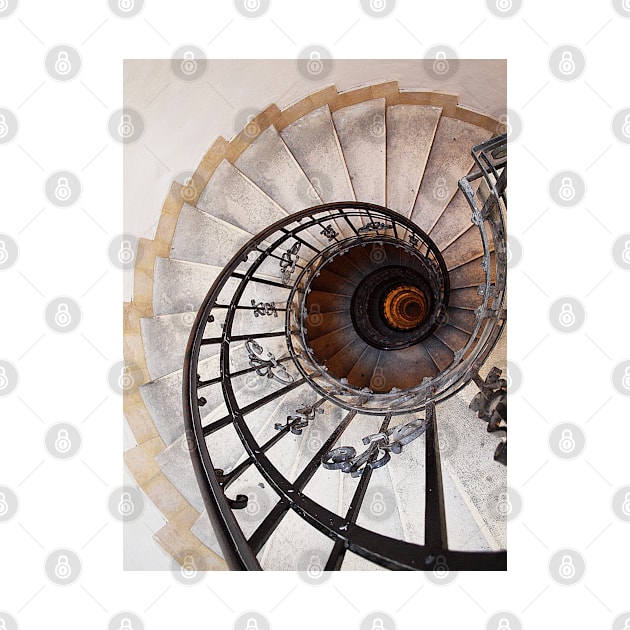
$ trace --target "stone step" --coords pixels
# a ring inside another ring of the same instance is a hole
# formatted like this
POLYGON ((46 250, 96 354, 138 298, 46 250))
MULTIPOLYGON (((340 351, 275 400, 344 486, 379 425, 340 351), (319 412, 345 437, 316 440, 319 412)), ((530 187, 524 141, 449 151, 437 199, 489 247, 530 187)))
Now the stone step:
POLYGON ((357 361, 348 374, 347 377, 350 384, 361 388, 370 386, 373 374, 380 354, 380 350, 366 344, 365 349, 357 361))
POLYGON ((476 325, 476 317, 474 311, 460 308, 450 305, 447 311, 448 321, 449 324, 468 334, 472 333, 476 325))
POLYGON ((172 243, 170 255, 174 259, 223 267, 229 262, 236 252, 252 238, 253 234, 185 203, 179 217, 172 243))
POLYGON ((465 345, 469 338, 470 335, 448 324, 437 328, 434 333, 434 336, 445 344, 454 353, 465 345))
POLYGON ((402 104, 390 106, 387 110, 387 207, 408 217, 413 209, 442 110, 437 107, 402 104))
POLYGON ((328 105, 325 105, 305 115, 289 125, 281 131, 282 138, 317 191, 320 198, 326 203, 340 201, 355 201, 355 196, 328 105))
POLYGON ((385 205, 386 165, 386 147, 385 98, 379 98, 355 104, 338 110, 333 113, 333 121, 343 153, 346 165, 357 201, 385 205))
POLYGON ((287 216, 286 212, 238 169, 224 159, 219 165, 201 194, 197 204, 198 208, 210 214, 253 234, 257 234, 274 222, 287 216))
POLYGON ((438 371, 422 342, 418 344, 391 352, 382 353, 378 368, 382 371, 377 375, 384 383, 383 390, 388 391, 395 386, 402 389, 420 384, 425 377, 433 377, 437 375, 438 371))
POLYGON ((157 257, 155 261, 154 274, 153 301, 153 311, 155 315, 161 315, 193 311, 197 311, 213 283, 222 271, 222 267, 207 265, 157 257))
POLYGON ((458 189, 458 180, 469 172, 474 160, 469 152, 472 147, 490 138, 491 133, 483 128, 452 118, 441 116, 438 126, 411 217, 420 228, 429 233, 458 189))
POLYGON ((316 191, 312 188, 311 183, 275 128, 271 125, 257 137, 254 141, 239 157, 235 162, 235 166, 272 199, 289 213, 293 213, 318 204, 323 203, 316 191))
MULTIPOLYGON (((472 223, 471 217, 472 215, 470 207, 462 191, 458 190, 442 214, 429 235, 441 252, 455 241, 471 227, 472 223)), ((480 180, 470 183, 474 190, 478 188, 480 180)))
POLYGON ((448 270, 463 265, 483 255, 483 244, 479 230, 477 226, 471 225, 460 237, 442 252, 448 270))
POLYGON ((441 341, 434 334, 423 341, 422 343, 425 349, 428 353, 436 366, 438 371, 442 371, 448 367, 453 361, 454 353, 441 341))
POLYGON ((449 303, 449 307, 455 307, 458 309, 474 310, 482 303, 482 296, 479 295, 476 287, 467 287, 469 288, 452 289, 450 293, 449 303))

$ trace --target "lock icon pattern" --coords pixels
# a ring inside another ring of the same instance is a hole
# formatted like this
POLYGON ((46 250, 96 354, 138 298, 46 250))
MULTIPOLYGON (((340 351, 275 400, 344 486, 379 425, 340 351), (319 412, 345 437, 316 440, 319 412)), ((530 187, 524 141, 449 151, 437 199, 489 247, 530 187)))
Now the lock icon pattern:
POLYGON ((307 63, 307 71, 312 75, 316 75, 320 74, 323 70, 324 66, 321 57, 321 52, 314 50, 309 55, 309 59, 307 63))
POLYGON ((6 499, 5 493, 1 492, 0 495, 0 516, 3 516, 7 514, 9 509, 9 506, 6 499))
POLYGON ((574 186, 573 181, 570 177, 564 177, 561 181, 561 185, 559 189, 559 194, 560 198, 564 201, 570 201, 574 199, 576 195, 576 190, 574 186))
POLYGON ((308 576, 313 579, 317 579, 321 576, 323 572, 323 568, 321 564, 321 561, 318 556, 312 556, 309 563, 307 571, 308 576))
POLYGON ((7 136, 9 131, 5 115, 1 114, 0 115, 0 138, 3 138, 7 136))
POLYGON ((512 505, 510 501, 508 493, 504 491, 504 493, 499 494, 497 505, 497 511, 500 515, 505 516, 509 515, 512 510, 512 505))
POLYGON ((434 190, 434 194, 437 200, 444 201, 448 195, 448 191, 446 179, 443 177, 439 177, 436 182, 436 185, 434 190))
POLYGON ((559 65, 559 70, 563 75, 568 76, 574 73, 576 69, 576 64, 571 51, 563 51, 559 65))
POLYGON ((57 560, 57 562, 54 569, 54 573, 56 577, 62 580, 66 580, 70 577, 72 573, 72 569, 69 563, 68 556, 64 555, 60 555, 57 560))
POLYGON ((385 502, 383 493, 378 491, 374 493, 370 505, 370 510, 374 516, 382 516, 385 512, 387 507, 385 502))
POLYGON ((513 4, 512 0, 497 0, 496 5, 497 9, 502 12, 506 12, 511 10, 513 6, 513 4))
POLYGON ((370 0, 369 7, 370 5, 370 9, 376 12, 380 12, 384 10, 387 6, 387 0, 370 0))
POLYGON ((624 119, 624 121, 621 130, 622 133, 626 138, 630 138, 630 114, 627 114, 624 119))
POLYGON ((371 630, 385 630, 384 625, 383 619, 378 617, 373 620, 371 630))
POLYGON ((130 516, 134 511, 134 505, 131 496, 129 492, 123 491, 121 495, 118 505, 118 511, 122 517, 130 516))
POLYGON ((58 52, 57 58, 54 65, 54 69, 57 74, 64 76, 70 73, 72 69, 72 65, 69 58, 67 51, 63 51, 58 52))
POLYGON ((307 192, 308 197, 314 201, 318 201, 320 198, 320 192, 322 189, 320 178, 315 176, 311 178, 311 185, 308 189, 307 192))
POLYGON ((629 240, 625 242, 625 243, 623 251, 621 255, 621 257, 624 263, 630 264, 630 240, 629 240))
POLYGON ((449 70, 449 63, 446 56, 446 52, 440 50, 436 52, 435 57, 433 64, 433 70, 436 74, 441 75, 446 74, 449 70))
POLYGON ((569 303, 562 304, 560 315, 559 313, 559 322, 563 327, 568 328, 574 325, 576 321, 576 316, 573 310, 573 306, 569 303))
POLYGON ((130 373, 128 367, 124 367, 121 371, 117 381, 119 389, 124 392, 131 388, 134 384, 134 380, 130 373))
POLYGON ((196 72, 198 68, 198 64, 196 60, 192 51, 186 51, 184 54, 184 58, 181 64, 181 69, 183 73, 190 76, 196 72))
POLYGON ((501 618, 498 623, 497 628, 497 630, 511 630, 511 627, 508 619, 506 618, 501 618))
POLYGON ((117 131, 121 138, 126 139, 130 138, 134 134, 135 128, 132 122, 130 115, 123 113, 120 118, 120 122, 117 131))
POLYGON ((622 385, 625 389, 630 390, 630 366, 629 366, 625 368, 624 375, 622 381, 622 385))
POLYGON ((57 437, 54 444, 56 450, 60 453, 67 453, 71 448, 72 444, 69 435, 68 431, 65 429, 60 429, 58 432, 57 437))
POLYGON ((559 573, 560 577, 566 580, 572 579, 576 573, 576 569, 572 559, 570 555, 563 555, 559 569, 559 573))
POLYGON ((61 328, 64 328, 70 325, 72 321, 72 317, 70 313, 68 304, 64 303, 60 303, 57 308, 54 318, 55 324, 61 328))
POLYGON ((569 453, 574 450, 576 445, 574 437, 572 431, 569 429, 563 429, 561 435, 559 446, 560 450, 565 453, 569 453))
POLYGON ((72 192, 70 187, 68 177, 59 177, 54 193, 55 197, 60 201, 67 201, 71 196, 72 192))
POLYGON ((183 576, 189 579, 194 577, 197 573, 196 565, 194 559, 192 555, 186 555, 182 567, 181 572, 183 576))
POLYGON ((437 556, 436 563, 433 570, 433 573, 437 578, 442 579, 446 578, 448 576, 449 572, 448 566, 446 564, 446 560, 444 556, 437 556))
POLYGON ((249 618, 246 623, 246 627, 245 630, 259 630, 258 621, 254 618, 249 618))
POLYGON ((630 492, 629 492, 625 494, 623 502, 621 508, 621 510, 626 516, 630 516, 630 492))
POLYGON ((129 12, 134 9, 135 1, 133 0, 118 0, 117 5, 120 10, 125 13, 129 12))
POLYGON ((258 495, 254 492, 250 492, 247 494, 248 500, 247 505, 245 509, 248 515, 254 516, 258 514, 260 510, 260 503, 258 499, 258 495))
POLYGON ((130 619, 128 618, 123 618, 120 625, 119 630, 133 630, 133 627, 130 619))
POLYGON ((260 0, 245 0, 244 7, 247 11, 252 12, 256 11, 260 9, 261 4, 260 0))
POLYGON ((9 380, 6 374, 6 370, 4 366, 0 366, 0 390, 3 390, 7 388, 9 384, 9 380))
POLYGON ((122 240, 121 243, 120 249, 117 256, 120 263, 124 265, 131 263, 133 261, 134 255, 133 250, 131 246, 131 242, 128 240, 122 240))
POLYGON ((9 255, 8 251, 7 251, 5 242, 2 240, 0 240, 0 264, 4 264, 8 259, 9 255))

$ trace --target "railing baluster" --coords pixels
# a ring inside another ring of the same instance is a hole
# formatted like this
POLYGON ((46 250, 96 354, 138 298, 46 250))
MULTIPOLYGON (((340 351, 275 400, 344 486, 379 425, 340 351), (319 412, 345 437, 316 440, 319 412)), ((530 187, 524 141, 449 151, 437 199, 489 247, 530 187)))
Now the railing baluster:
POLYGON ((434 402, 429 402, 426 407, 425 461, 426 480, 425 487, 425 523, 424 546, 430 549, 440 550, 448 548, 444 500, 438 434, 434 402))
MULTIPOLYGON (((285 336, 285 332, 283 329, 282 331, 269 333, 262 333, 254 335, 238 335, 227 338, 227 342, 244 341, 250 339, 260 339, 265 338, 280 337, 285 336)), ((216 337, 214 338, 201 339, 201 345, 210 345, 223 343, 226 340, 220 337, 216 337)))

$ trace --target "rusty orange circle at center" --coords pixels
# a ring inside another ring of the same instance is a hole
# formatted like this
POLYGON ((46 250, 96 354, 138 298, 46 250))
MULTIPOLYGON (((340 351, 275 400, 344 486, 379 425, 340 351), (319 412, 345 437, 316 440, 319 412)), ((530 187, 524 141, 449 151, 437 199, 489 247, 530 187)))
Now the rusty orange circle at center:
POLYGON ((419 325, 425 319, 427 312, 427 301, 423 292, 416 287, 408 285, 404 285, 395 288, 390 291, 385 298, 383 308, 383 314, 388 324, 394 328, 402 330, 409 330, 419 325))

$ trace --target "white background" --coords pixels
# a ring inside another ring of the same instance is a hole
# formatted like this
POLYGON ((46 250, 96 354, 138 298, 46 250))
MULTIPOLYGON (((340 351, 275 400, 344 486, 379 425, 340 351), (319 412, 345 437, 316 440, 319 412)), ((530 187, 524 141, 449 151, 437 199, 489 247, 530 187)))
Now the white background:
POLYGON ((138 17, 124 21, 111 13, 106 2, 21 2, 15 14, 0 21, 0 106, 14 110, 21 124, 16 140, 0 147, 2 183, 2 231, 18 240, 19 262, 2 274, 1 356, 19 367, 19 387, 1 400, 0 483, 16 490, 21 504, 17 516, 1 526, 0 609, 13 614, 22 629, 104 627, 119 610, 133 610, 143 618, 146 628, 229 628, 244 610, 260 610, 275 628, 358 628, 365 614, 380 608, 393 616, 399 629, 431 624, 446 628, 483 628, 497 610, 513 611, 527 628, 606 628, 629 606, 627 569, 630 564, 629 527, 611 511, 611 496, 630 481, 628 466, 628 401, 610 383, 613 366, 628 357, 628 273, 614 264, 610 250, 615 239, 629 230, 627 188, 629 146, 619 143, 610 130, 614 113, 630 104, 627 70, 630 21, 618 15, 610 3, 526 2, 515 18, 499 20, 479 0, 442 3, 399 2, 394 12, 380 20, 367 17, 357 1, 305 3, 275 0, 265 16, 247 21, 227 2, 148 3, 138 17), (201 46, 209 58, 294 57, 307 45, 321 42, 338 58, 420 58, 434 44, 447 43, 463 58, 508 58, 508 105, 523 119, 524 131, 510 149, 510 231, 523 245, 524 257, 510 275, 509 357, 524 373, 523 386, 509 399, 512 422, 509 483, 522 496, 524 509, 509 525, 509 572, 459 575, 449 586, 434 586, 422 575, 398 573, 338 574, 319 587, 309 587, 293 573, 266 575, 210 574, 196 587, 182 587, 169 572, 122 572, 122 526, 108 515, 107 495, 121 483, 122 400, 108 388, 107 371, 121 356, 122 275, 106 258, 107 243, 122 230, 122 150, 108 137, 107 118, 122 105, 122 59, 127 58, 166 58, 187 41, 201 46), (48 174, 62 168, 77 172, 84 186, 80 201, 66 210, 49 205, 42 190, 48 174), (68 421, 81 428, 83 443, 79 455, 67 462, 51 459, 43 445, 47 426, 68 421), (66 84, 53 81, 44 71, 45 52, 60 42, 78 47, 83 61, 81 75, 66 84), (47 555, 58 547, 71 547, 82 557, 80 580, 64 588, 50 583, 42 569, 47 555), (84 317, 73 334, 59 335, 48 329, 43 315, 46 304, 60 294, 79 300, 84 317), (548 576, 548 558, 561 547, 575 548, 586 558, 586 575, 576 586, 560 586, 548 576), (566 168, 580 173, 586 182, 586 197, 576 208, 559 208, 546 191, 551 176, 566 168), (568 42, 581 48, 586 58, 586 71, 574 82, 560 82, 548 71, 548 57, 557 45, 568 42), (569 462, 556 458, 547 445, 550 429, 561 422, 575 422, 586 432, 586 449, 569 462), (561 334, 550 326, 547 313, 553 300, 566 295, 577 297, 586 308, 586 323, 574 334, 561 334))

